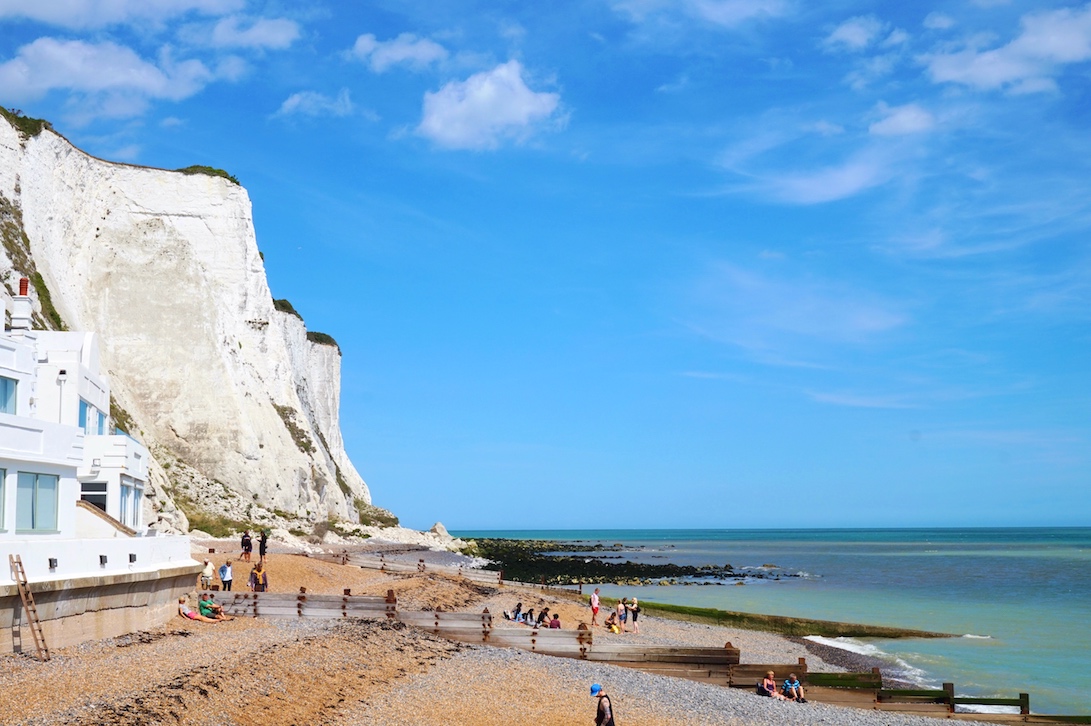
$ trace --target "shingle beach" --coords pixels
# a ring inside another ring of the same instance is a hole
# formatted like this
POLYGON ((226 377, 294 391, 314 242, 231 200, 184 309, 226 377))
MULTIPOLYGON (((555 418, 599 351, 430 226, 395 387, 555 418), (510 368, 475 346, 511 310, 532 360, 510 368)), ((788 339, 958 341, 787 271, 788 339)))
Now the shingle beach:
MULTIPOLYGON (((26 655, 4 655, 0 678, 0 711, 11 724, 183 724, 202 725, 339 724, 498 724, 531 723, 543 726, 592 722, 595 703, 588 693, 591 682, 602 683, 614 701, 620 723, 628 725, 719 724, 862 726, 927 726, 936 720, 911 715, 775 701, 742 691, 577 660, 542 656, 515 650, 453 643, 396 623, 369 621, 266 620, 240 618, 230 622, 207 624, 177 618, 159 629, 55 651, 46 664, 26 655)), ((507 586, 498 591, 428 576, 401 577, 274 552, 269 567, 272 591, 326 593, 382 594, 394 588, 402 610, 437 608, 497 613, 521 600, 526 607, 551 607, 568 629, 587 619, 588 609, 570 599, 507 586)), ((647 617, 641 619, 641 634, 618 635, 628 642, 721 646, 730 640, 750 662, 792 662, 805 655, 812 670, 837 670, 797 642, 772 634, 647 617)))

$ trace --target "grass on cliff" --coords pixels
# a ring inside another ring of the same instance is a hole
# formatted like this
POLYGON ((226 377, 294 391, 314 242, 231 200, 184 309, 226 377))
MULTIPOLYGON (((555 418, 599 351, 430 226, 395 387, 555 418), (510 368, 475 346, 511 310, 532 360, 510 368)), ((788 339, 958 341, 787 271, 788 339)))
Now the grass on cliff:
POLYGON ((224 178, 237 185, 241 185, 238 179, 224 170, 202 165, 193 165, 183 168, 178 169, 174 171, 189 175, 200 174, 224 178))
POLYGON ((357 498, 354 503, 359 516, 359 523, 366 526, 385 527, 396 527, 399 523, 398 517, 388 510, 366 503, 361 499, 357 498))
POLYGON ((293 315, 302 321, 303 319, 301 315, 287 299, 274 299, 273 301, 274 309, 281 312, 293 315))
POLYGON ((0 115, 8 121, 11 125, 17 129, 24 138, 29 138, 37 136, 45 129, 52 129, 52 125, 46 120, 24 116, 20 110, 0 107, 0 115))
POLYGON ((303 454, 308 455, 312 454, 317 450, 307 431, 297 424, 295 418, 295 410, 288 406, 284 406, 273 403, 273 406, 280 416, 297 447, 303 454))
POLYGON ((308 331, 306 335, 307 340, 314 343, 322 345, 331 346, 337 349, 339 354, 341 351, 337 342, 333 337, 325 333, 320 332, 308 331))

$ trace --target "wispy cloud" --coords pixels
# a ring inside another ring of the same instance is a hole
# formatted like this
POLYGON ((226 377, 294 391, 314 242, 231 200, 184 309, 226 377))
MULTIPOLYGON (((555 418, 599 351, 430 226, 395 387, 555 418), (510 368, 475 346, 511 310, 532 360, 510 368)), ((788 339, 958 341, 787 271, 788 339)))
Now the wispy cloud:
POLYGON ((694 327, 708 337, 746 349, 755 358, 774 365, 784 365, 794 360, 799 367, 819 367, 814 363, 801 359, 795 352, 801 348, 817 354, 812 344, 819 342, 831 345, 857 345, 885 335, 908 324, 910 319, 900 306, 882 296, 834 281, 808 279, 790 275, 771 276, 757 273, 726 262, 712 267, 694 286, 694 301, 699 311, 694 327))
POLYGON ((931 113, 916 104, 908 104, 891 108, 881 101, 875 111, 882 117, 869 126, 869 133, 878 136, 895 136, 920 133, 931 130, 935 125, 935 119, 931 113))
POLYGON ((833 51, 851 52, 864 50, 876 40, 887 26, 873 15, 855 17, 845 21, 832 30, 822 41, 822 45, 827 49, 833 51))
POLYGON ((614 8, 636 22, 642 22, 659 19, 685 19, 694 20, 724 28, 735 28, 749 21, 780 17, 789 14, 790 6, 787 0, 616 0, 613 4, 614 8))
POLYGON ((490 70, 472 75, 464 81, 451 81, 438 91, 425 93, 422 119, 417 129, 418 134, 445 148, 478 150, 496 148, 504 140, 523 141, 548 122, 563 123, 563 119, 556 116, 561 101, 558 93, 530 90, 524 79, 524 69, 518 61, 511 60, 490 70))
POLYGON ((354 108, 348 89, 342 89, 335 98, 313 91, 304 91, 295 93, 288 97, 281 105, 275 115, 282 116, 300 115, 314 117, 328 116, 341 117, 352 115, 354 108))
POLYGON ((749 189, 762 195, 784 203, 808 205, 832 202, 852 197, 889 182, 896 174, 896 165, 882 154, 871 149, 854 155, 842 162, 804 171, 789 171, 772 174, 756 175, 749 189))
POLYGON ((955 83, 983 90, 1005 89, 1013 93, 1029 93, 1056 90, 1055 77, 1063 66, 1091 60, 1091 3, 1079 9, 1067 8, 1052 11, 1027 14, 1021 18, 1022 33, 1004 46, 984 51, 972 46, 953 52, 942 52, 922 55, 919 60, 926 65, 931 78, 938 83, 955 83))
POLYGON ((189 42, 195 45, 205 45, 217 48, 235 48, 283 50, 290 47, 301 35, 300 27, 295 21, 282 18, 248 18, 236 15, 218 20, 211 27, 203 25, 190 25, 183 29, 182 36, 189 42))
POLYGON ((351 57, 367 62, 374 73, 382 73, 395 66, 401 65, 417 70, 423 69, 448 57, 448 51, 440 44, 426 38, 422 38, 410 33, 402 33, 392 40, 380 41, 372 34, 359 35, 350 52, 351 57))
POLYGON ((72 29, 100 28, 112 25, 143 23, 160 23, 192 13, 215 16, 240 11, 245 7, 246 0, 48 0, 41 2, 26 2, 22 0, 0 0, 0 18, 22 18, 72 29))
POLYGON ((826 392, 808 391, 807 395, 816 402, 840 406, 860 408, 895 409, 903 409, 920 408, 919 404, 909 401, 904 396, 890 395, 871 395, 841 392, 826 392))

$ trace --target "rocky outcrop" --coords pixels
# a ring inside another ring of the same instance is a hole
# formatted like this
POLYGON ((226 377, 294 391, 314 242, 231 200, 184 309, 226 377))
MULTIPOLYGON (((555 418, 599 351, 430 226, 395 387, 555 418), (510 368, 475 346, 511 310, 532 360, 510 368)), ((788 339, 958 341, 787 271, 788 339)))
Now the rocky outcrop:
POLYGON ((151 476, 154 511, 165 527, 183 528, 187 523, 177 510, 212 512, 243 520, 255 518, 255 509, 303 519, 356 521, 358 507, 371 503, 368 489, 345 452, 339 427, 340 353, 334 341, 308 335, 301 318, 275 308, 257 245, 247 190, 225 178, 110 163, 87 155, 47 128, 33 136, 21 132, 0 118, 0 228, 5 242, 0 257, 0 276, 10 296, 16 277, 27 274, 46 290, 35 290, 43 324, 100 332, 119 425, 128 425, 155 455, 151 476), (43 302, 48 291, 55 314, 43 302))

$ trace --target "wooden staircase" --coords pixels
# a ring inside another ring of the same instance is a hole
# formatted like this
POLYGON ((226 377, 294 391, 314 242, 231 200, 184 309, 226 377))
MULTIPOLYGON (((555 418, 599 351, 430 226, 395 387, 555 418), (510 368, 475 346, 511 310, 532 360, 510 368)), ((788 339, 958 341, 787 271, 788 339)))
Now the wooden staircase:
POLYGON ((40 661, 47 661, 51 658, 45 640, 37 610, 34 602, 33 595, 29 588, 25 570, 20 554, 8 555, 13 578, 17 584, 21 598, 25 615, 34 639, 40 661))

